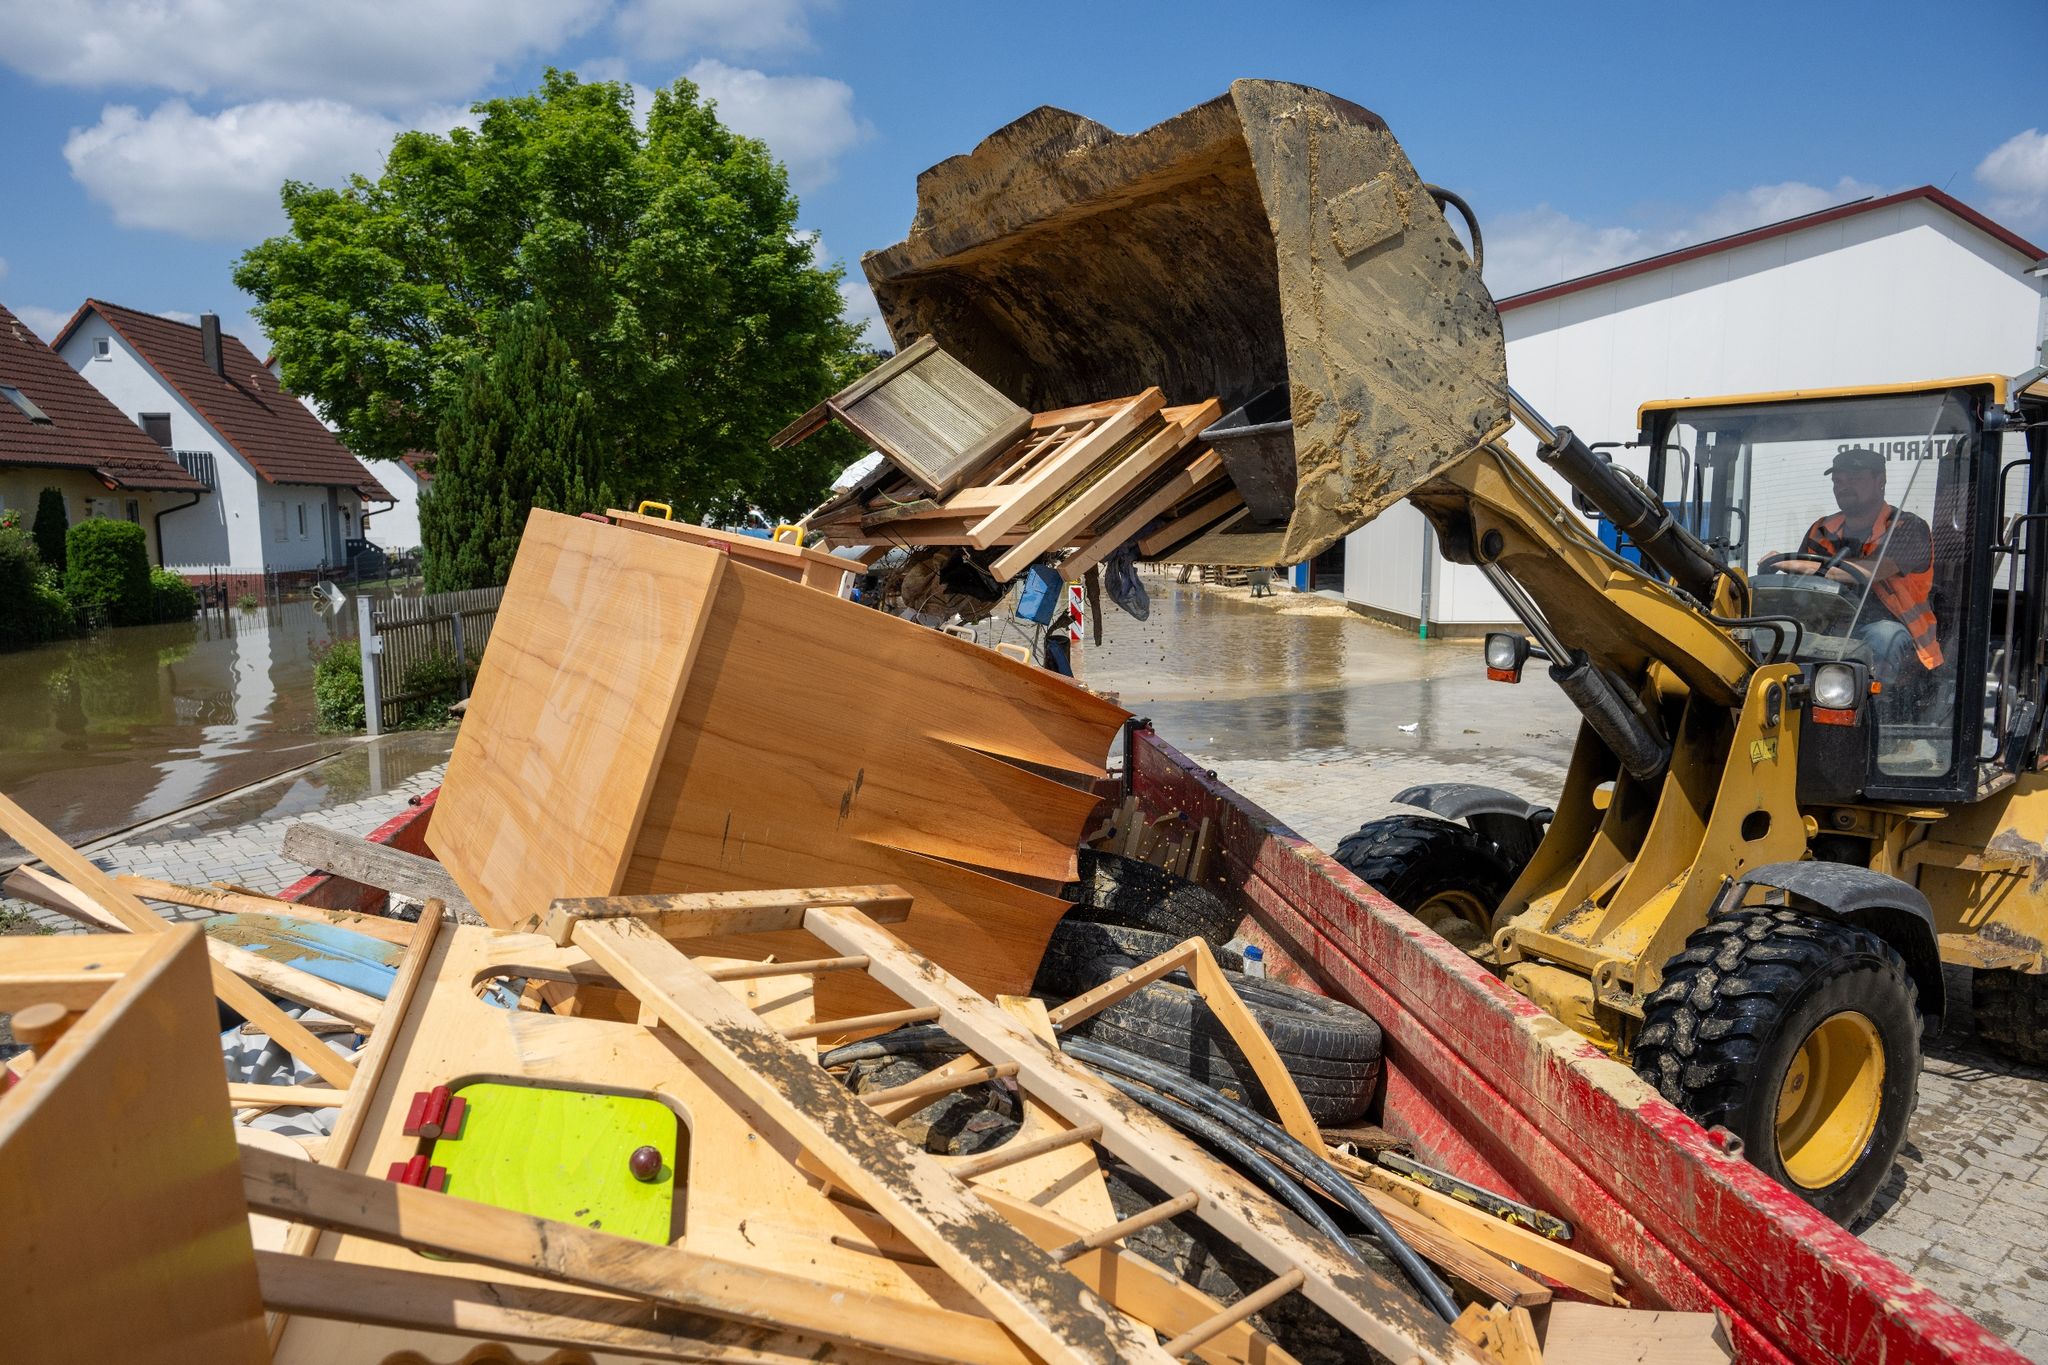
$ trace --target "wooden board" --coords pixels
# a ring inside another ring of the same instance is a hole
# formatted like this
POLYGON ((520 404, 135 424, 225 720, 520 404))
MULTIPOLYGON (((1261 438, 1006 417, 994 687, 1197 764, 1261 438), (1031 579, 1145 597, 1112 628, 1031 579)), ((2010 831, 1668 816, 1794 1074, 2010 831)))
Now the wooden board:
POLYGON ((476 910, 446 867, 432 859, 302 821, 287 828, 281 848, 286 857, 306 867, 326 871, 366 885, 422 900, 439 899, 461 918, 476 914, 476 910))
POLYGON ((1634 1310, 1560 1301, 1551 1304, 1543 1337, 1545 1359, 1573 1365, 1726 1365, 1733 1357, 1714 1314, 1634 1310))
POLYGON ((141 898, 189 907, 208 909, 218 914, 257 913, 287 916, 344 928, 402 946, 411 941, 414 926, 404 921, 350 911, 321 908, 250 893, 210 887, 193 887, 152 878, 123 874, 114 877, 116 885, 141 898))
POLYGON ((612 509, 605 514, 618 526, 713 548, 779 577, 838 595, 842 589, 845 576, 859 569, 853 561, 794 543, 612 509))
POLYGON ((1204 450, 1182 470, 1172 475, 1127 512, 1095 533, 1090 544, 1062 563, 1063 571, 1075 575, 1085 573, 1145 528, 1153 519, 1190 496, 1205 490, 1225 477, 1221 457, 1212 450, 1204 450))
POLYGON ((509 927, 557 896, 616 894, 707 618, 704 610, 731 561, 715 551, 536 509, 529 518, 430 827, 428 843, 489 923, 509 927))
POLYGON ((1116 413, 1093 427, 1084 438, 1068 443, 1036 465, 1006 490, 1003 502, 977 523, 970 534, 976 547, 987 547, 1030 515, 1048 499, 1160 411, 1165 403, 1160 389, 1149 388, 1118 409, 1116 413))
MULTIPOLYGON (((187 926, 149 937, 146 951, 0 1101, 0 1265, 7 1267, 8 1289, 0 1355, 40 1365, 84 1365, 267 1361, 252 1246, 217 1040, 208 959, 198 929, 187 926)), ((0 958, 32 971, 41 943, 8 939, 0 958)))

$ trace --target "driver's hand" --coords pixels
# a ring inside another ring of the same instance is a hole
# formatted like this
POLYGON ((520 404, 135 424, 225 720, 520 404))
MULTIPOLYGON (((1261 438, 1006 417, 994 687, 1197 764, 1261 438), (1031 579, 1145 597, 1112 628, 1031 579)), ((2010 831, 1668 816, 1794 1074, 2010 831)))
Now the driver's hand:
POLYGON ((1775 571, 1804 575, 1810 575, 1819 571, 1820 566, 1812 561, 1788 560, 1774 566, 1775 571))
POLYGON ((1838 566, 1826 570, 1826 578, 1851 586, 1855 586, 1857 582, 1851 573, 1838 566))

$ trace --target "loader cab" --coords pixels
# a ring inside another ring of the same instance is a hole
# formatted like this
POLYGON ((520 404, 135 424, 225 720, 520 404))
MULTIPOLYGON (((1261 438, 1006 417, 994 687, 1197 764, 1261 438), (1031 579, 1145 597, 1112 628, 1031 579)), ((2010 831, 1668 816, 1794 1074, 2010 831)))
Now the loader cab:
POLYGON ((1791 658, 1805 666, 1809 695, 1801 742, 1800 797, 1808 804, 1881 800, 1921 803, 1975 800, 2039 761, 2044 550, 2043 430, 2048 398, 2025 398, 2017 416, 2007 411, 2004 379, 1987 376, 1909 386, 1653 403, 1641 410, 1651 483, 1678 521, 1744 573, 1749 599, 1743 635, 1757 657, 1791 658))

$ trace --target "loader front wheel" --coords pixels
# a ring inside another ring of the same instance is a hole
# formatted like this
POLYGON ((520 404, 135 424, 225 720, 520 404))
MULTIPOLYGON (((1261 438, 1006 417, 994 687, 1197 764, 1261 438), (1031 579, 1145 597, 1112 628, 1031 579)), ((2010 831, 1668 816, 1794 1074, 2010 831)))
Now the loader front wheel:
POLYGON ((1756 908, 1716 920, 1696 931, 1666 969, 1662 986, 1649 997, 1632 1056, 1636 1070, 1668 1099, 1705 1126, 1723 1126, 1741 1138, 1749 1161, 1845 1226, 1865 1212, 1897 1157, 1915 1101, 1921 1060, 1921 1021, 1914 984, 1897 952, 1868 930, 1784 908, 1756 908))
POLYGON ((1973 1009, 1976 1032, 1984 1042, 2001 1055, 2031 1066, 2048 1067, 2048 976, 2003 969, 1979 970, 1973 972, 1973 1009))
POLYGON ((1461 948, 1471 950, 1490 941, 1493 914, 1520 872, 1493 841, 1462 824, 1432 816, 1402 814, 1368 822, 1337 843, 1334 859, 1397 905, 1461 948))

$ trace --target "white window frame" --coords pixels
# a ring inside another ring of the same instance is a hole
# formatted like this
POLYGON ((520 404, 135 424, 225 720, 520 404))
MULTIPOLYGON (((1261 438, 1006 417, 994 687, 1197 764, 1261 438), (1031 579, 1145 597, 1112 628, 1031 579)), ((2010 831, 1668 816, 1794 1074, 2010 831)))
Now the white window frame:
POLYGON ((107 336, 96 336, 93 341, 94 347, 94 359, 98 361, 110 361, 112 357, 111 338, 107 336))

